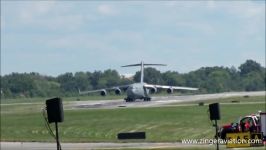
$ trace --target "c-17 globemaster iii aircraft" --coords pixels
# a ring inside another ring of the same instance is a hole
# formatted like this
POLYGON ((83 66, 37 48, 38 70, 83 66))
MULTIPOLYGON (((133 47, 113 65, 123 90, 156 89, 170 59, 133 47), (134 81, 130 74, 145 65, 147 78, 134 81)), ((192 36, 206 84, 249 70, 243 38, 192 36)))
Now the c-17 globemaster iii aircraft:
POLYGON ((158 85, 148 84, 143 81, 144 77, 144 66, 167 66, 164 64, 145 64, 142 62, 139 64, 134 64, 122 66, 122 67, 126 67, 141 66, 141 76, 140 81, 139 83, 135 83, 128 85, 117 86, 109 88, 103 89, 94 90, 90 91, 80 91, 79 89, 79 94, 85 94, 99 92, 103 96, 107 95, 107 91, 112 91, 112 89, 115 93, 115 94, 119 95, 121 94, 121 90, 122 88, 125 92, 126 91, 127 96, 124 100, 127 102, 132 102, 136 100, 137 99, 142 99, 145 101, 149 101, 152 99, 149 97, 149 93, 153 94, 157 92, 157 89, 166 89, 167 93, 169 94, 173 93, 174 90, 190 90, 195 91, 193 90, 198 90, 198 88, 184 87, 176 86, 158 85))

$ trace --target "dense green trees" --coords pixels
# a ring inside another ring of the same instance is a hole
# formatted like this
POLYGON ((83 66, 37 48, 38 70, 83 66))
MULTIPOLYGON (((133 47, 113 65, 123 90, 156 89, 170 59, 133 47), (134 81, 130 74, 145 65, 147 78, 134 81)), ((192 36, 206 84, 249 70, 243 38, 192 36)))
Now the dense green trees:
POLYGON ((265 77, 265 68, 264 68, 258 63, 252 60, 247 60, 246 63, 243 64, 239 66, 241 81, 242 85, 246 91, 254 91, 259 90, 264 88, 265 89, 266 78, 265 77), (260 84, 263 83, 265 84, 260 84))
MULTIPOLYGON (((152 68, 148 67, 150 68, 145 68, 145 70, 144 81, 148 83, 159 84, 161 84, 163 82, 162 77, 160 71, 159 71, 154 68, 152 68)), ((134 81, 136 82, 140 82, 140 71, 138 71, 134 76, 134 81)))
MULTIPOLYGON (((135 82, 139 82, 140 78, 140 71, 136 72, 132 80, 119 75, 117 71, 109 69, 104 71, 87 72, 65 73, 56 77, 45 76, 37 73, 14 73, 7 75, 1 77, 1 98, 28 97, 72 96, 77 95, 78 89, 83 90, 90 90, 128 84, 135 82)), ((151 84, 160 84, 178 86, 184 86, 197 87, 200 89, 199 93, 212 93, 232 91, 250 91, 265 90, 265 85, 266 81, 265 74, 265 68, 258 63, 252 60, 247 60, 246 62, 240 65, 238 69, 234 67, 229 68, 225 67, 203 67, 195 71, 183 74, 173 71, 161 72, 153 68, 145 68, 145 76, 144 81, 151 84)))

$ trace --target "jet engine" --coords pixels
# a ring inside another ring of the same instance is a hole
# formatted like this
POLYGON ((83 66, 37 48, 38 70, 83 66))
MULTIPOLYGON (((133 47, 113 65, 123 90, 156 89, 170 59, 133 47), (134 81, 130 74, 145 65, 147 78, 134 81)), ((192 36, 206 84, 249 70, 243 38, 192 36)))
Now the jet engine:
POLYGON ((153 94, 157 92, 157 88, 155 87, 154 87, 150 89, 150 93, 153 94))
POLYGON ((107 91, 104 89, 100 91, 100 95, 102 96, 106 96, 107 95, 107 91))
POLYGON ((172 89, 174 88, 168 88, 167 91, 168 94, 172 94, 174 90, 172 89))
POLYGON ((116 95, 120 95, 121 93, 121 89, 117 88, 115 88, 115 93, 116 95))

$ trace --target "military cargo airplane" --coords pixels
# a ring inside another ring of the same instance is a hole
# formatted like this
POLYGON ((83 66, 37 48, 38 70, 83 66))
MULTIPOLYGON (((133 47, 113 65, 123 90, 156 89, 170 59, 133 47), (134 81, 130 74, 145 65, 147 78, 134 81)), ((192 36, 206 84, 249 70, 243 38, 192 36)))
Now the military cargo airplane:
POLYGON ((98 92, 101 94, 99 95, 105 96, 107 95, 107 91, 114 91, 116 95, 120 95, 121 93, 121 89, 125 91, 127 95, 126 99, 125 97, 124 100, 127 102, 132 102, 138 99, 142 99, 145 101, 149 101, 151 100, 151 96, 150 98, 149 93, 153 94, 157 92, 157 89, 166 89, 167 93, 170 94, 174 92, 174 90, 190 90, 194 91, 199 89, 197 88, 186 87, 176 86, 158 85, 148 84, 143 81, 144 77, 144 66, 167 66, 164 64, 146 64, 142 62, 141 63, 122 66, 123 67, 128 67, 141 66, 141 76, 140 81, 139 83, 135 83, 128 85, 117 86, 109 88, 95 90, 89 91, 80 91, 79 89, 79 94, 85 94, 98 92))

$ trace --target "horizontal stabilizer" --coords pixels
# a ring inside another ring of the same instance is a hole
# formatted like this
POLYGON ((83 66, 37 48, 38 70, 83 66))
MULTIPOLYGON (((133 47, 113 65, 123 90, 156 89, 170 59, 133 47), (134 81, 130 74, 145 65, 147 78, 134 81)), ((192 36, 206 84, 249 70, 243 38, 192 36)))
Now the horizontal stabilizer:
MULTIPOLYGON (((166 64, 143 64, 143 66, 166 66, 166 64)), ((141 64, 133 64, 129 65, 121 66, 122 67, 130 67, 137 66, 141 66, 141 64)))
POLYGON ((165 64, 144 64, 144 66, 168 66, 165 64))
POLYGON ((129 65, 121 66, 122 67, 128 67, 137 66, 141 66, 141 64, 133 64, 129 65))

